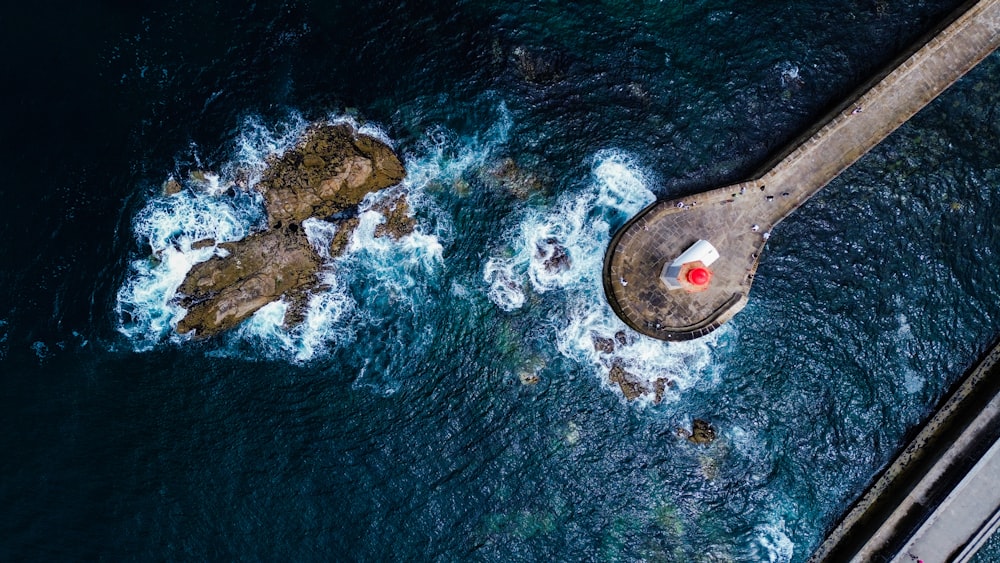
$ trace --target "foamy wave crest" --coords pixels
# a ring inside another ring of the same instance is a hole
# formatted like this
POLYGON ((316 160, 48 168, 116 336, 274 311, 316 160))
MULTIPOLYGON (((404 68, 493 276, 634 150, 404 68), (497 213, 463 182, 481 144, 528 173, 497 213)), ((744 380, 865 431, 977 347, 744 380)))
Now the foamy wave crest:
MULTIPOLYGON (((299 112, 290 112, 283 120, 273 126, 269 126, 258 115, 245 118, 238 134, 233 158, 221 167, 221 176, 232 179, 242 187, 253 187, 259 182, 264 171, 267 167, 269 159, 280 157, 288 150, 293 148, 311 124, 299 112)), ((393 148, 393 142, 378 125, 370 123, 361 124, 353 116, 330 114, 323 122, 332 124, 347 123, 360 133, 373 137, 393 148)))
POLYGON ((589 288, 599 285, 603 253, 610 238, 609 232, 613 223, 616 227, 656 198, 647 188, 643 174, 627 155, 614 151, 603 151, 595 155, 591 181, 584 189, 560 198, 551 209, 528 209, 520 216, 517 229, 505 238, 510 241, 508 248, 502 250, 503 254, 489 259, 484 266, 484 278, 489 287, 487 294, 495 304, 508 311, 521 307, 525 303, 524 288, 528 283, 535 292, 542 293, 558 289, 589 288))
POLYGON ((725 327, 697 340, 667 343, 637 334, 626 326, 604 302, 599 308, 580 299, 572 304, 567 325, 558 331, 557 348, 562 355, 585 365, 590 365, 595 375, 611 388, 614 384, 607 379, 612 366, 619 366, 649 391, 642 396, 640 403, 646 406, 656 399, 657 380, 663 380, 662 402, 673 402, 679 397, 679 393, 715 375, 712 352, 726 333, 725 327))
POLYGON ((542 294, 552 292, 564 297, 559 316, 546 322, 556 336, 556 347, 563 356, 592 367, 596 377, 612 387, 607 375, 613 366, 620 367, 649 390, 640 402, 645 405, 654 399, 658 380, 662 380, 661 399, 670 400, 712 371, 712 349, 727 330, 722 329, 704 338, 689 342, 669 344, 637 334, 626 326, 613 312, 605 299, 601 279, 604 255, 612 232, 656 198, 647 187, 647 176, 628 155, 617 151, 602 151, 594 156, 591 178, 582 189, 560 197, 551 207, 528 209, 518 216, 518 226, 508 232, 506 247, 485 262, 483 272, 488 298, 504 311, 511 311, 523 307, 529 293, 542 294))
POLYGON ((301 114, 296 112, 290 114, 282 121, 274 126, 268 126, 257 116, 250 116, 245 119, 237 137, 233 158, 222 166, 222 176, 238 181, 244 187, 253 187, 259 182, 270 158, 279 157, 294 146, 310 124, 301 114))
POLYGON ((785 530, 785 525, 783 520, 779 520, 777 523, 765 525, 758 528, 759 535, 757 541, 760 547, 764 549, 767 560, 771 563, 787 563, 791 561, 794 553, 794 544, 788 536, 785 530))
POLYGON ((457 138, 452 132, 440 127, 429 130, 417 149, 418 156, 406 158, 407 177, 404 181, 404 186, 421 191, 433 184, 454 184, 468 171, 483 167, 494 155, 498 148, 507 143, 513 123, 512 117, 505 104, 501 103, 497 109, 498 118, 483 135, 470 138, 457 138))
MULTIPOLYGON (((372 208, 394 195, 390 192, 368 195, 359 208, 359 224, 352 234, 347 250, 346 260, 357 268, 363 269, 369 282, 376 281, 377 285, 395 295, 402 296, 428 276, 435 274, 443 263, 443 247, 436 234, 423 234, 419 228, 396 241, 390 236, 377 237, 375 233, 378 226, 385 223, 386 218, 372 208)), ((411 309, 415 306, 411 301, 411 309)))
POLYGON ((119 331, 129 337, 139 349, 147 349, 170 333, 187 311, 171 301, 191 267, 216 255, 226 255, 216 244, 242 239, 263 222, 263 207, 259 196, 251 192, 238 192, 233 198, 195 189, 190 187, 174 196, 154 198, 136 217, 132 224, 137 239, 149 249, 150 257, 131 263, 132 272, 117 295, 117 309, 120 321, 119 331), (194 242, 212 239, 215 245, 194 249, 194 242))
POLYGON ((354 310, 355 302, 332 270, 321 273, 322 290, 311 295, 306 306, 306 313, 304 321, 293 327, 286 327, 284 321, 289 305, 284 299, 268 304, 260 309, 237 329, 235 339, 228 351, 243 350, 246 344, 270 358, 291 358, 299 362, 307 362, 328 352, 331 346, 343 344, 353 339, 354 331, 350 323, 345 322, 354 310))
POLYGON ((484 279, 489 286, 487 293, 489 300, 504 310, 508 312, 521 308, 525 301, 525 295, 519 274, 515 270, 519 261, 512 258, 492 258, 485 263, 483 275, 484 279))

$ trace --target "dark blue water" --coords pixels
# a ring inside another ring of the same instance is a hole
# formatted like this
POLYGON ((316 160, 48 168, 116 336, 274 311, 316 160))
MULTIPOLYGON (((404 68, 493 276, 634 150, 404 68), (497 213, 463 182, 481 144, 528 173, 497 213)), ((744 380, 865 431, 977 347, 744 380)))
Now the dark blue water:
POLYGON ((189 2, 152 10, 116 1, 44 11, 23 7, 1 15, 4 64, 0 255, 0 424, 0 559, 524 560, 803 561, 838 517, 1000 330, 1000 218, 999 59, 995 54, 776 229, 763 256, 749 306, 721 331, 692 343, 666 344, 631 335, 615 356, 639 374, 674 381, 663 404, 627 403, 611 385, 591 339, 623 329, 603 300, 598 274, 603 250, 613 230, 649 201, 742 179, 955 6, 956 2, 719 2, 465 3, 455 5, 189 2), (171 254, 179 263, 150 261, 149 254, 203 230, 236 238, 254 227, 255 201, 230 199, 187 179, 192 170, 214 171, 222 184, 288 145, 308 121, 349 118, 387 137, 404 159, 419 233, 398 243, 373 239, 374 213, 366 217, 347 255, 328 264, 330 289, 315 297, 310 326, 288 332, 275 326, 280 310, 265 311, 232 334, 202 343, 171 337, 170 281, 190 254, 171 254), (543 271, 534 253, 537 241, 555 237, 568 249, 573 267, 561 275, 543 271), (697 448, 674 434, 696 417, 712 420, 720 439, 697 448), (531 191, 497 178, 494 170, 509 158, 541 188, 531 191), (160 185, 172 175, 189 189, 177 200, 160 196, 160 185), (538 375, 538 385, 521 385, 522 374, 538 375))

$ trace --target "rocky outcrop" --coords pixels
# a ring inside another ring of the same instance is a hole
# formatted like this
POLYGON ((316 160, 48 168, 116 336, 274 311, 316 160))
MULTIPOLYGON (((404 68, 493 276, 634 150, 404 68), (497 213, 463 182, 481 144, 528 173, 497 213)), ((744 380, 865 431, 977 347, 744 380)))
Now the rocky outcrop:
POLYGON ((396 241, 412 233, 416 225, 415 219, 411 217, 409 205, 405 195, 400 195, 399 197, 392 199, 375 206, 373 209, 385 217, 385 222, 376 226, 374 233, 375 237, 389 236, 396 241))
POLYGON ((310 217, 325 218, 356 205, 369 193, 397 184, 406 176, 403 165, 389 147, 374 138, 359 134, 347 123, 318 125, 306 132, 305 141, 270 164, 257 187, 264 197, 269 226, 279 228, 290 223, 298 223, 310 217))
POLYGON ((179 289, 181 305, 189 310, 179 323, 176 331, 183 334, 195 329, 197 336, 211 335, 233 327, 262 307, 285 296, 294 306, 316 282, 316 274, 321 266, 319 257, 302 234, 282 228, 255 234, 235 243, 223 243, 218 246, 230 253, 226 258, 214 257, 193 267, 179 289))
POLYGON ((564 246, 562 246, 556 238, 551 237, 536 244, 536 258, 542 261, 543 266, 548 273, 555 274, 566 272, 572 267, 572 262, 564 246))
MULTIPOLYGON (((332 256, 341 255, 359 222, 351 212, 366 195, 398 183, 406 175, 402 164, 388 146, 373 138, 359 134, 348 124, 321 124, 309 129, 298 146, 270 162, 257 188, 263 194, 268 220, 268 229, 237 242, 217 245, 226 254, 195 265, 179 288, 177 301, 189 311, 176 328, 178 333, 194 332, 197 337, 211 336, 235 326, 268 303, 284 298, 289 306, 285 319, 286 325, 302 321, 306 296, 317 284, 321 258, 311 246, 300 225, 303 220, 313 217, 338 222, 338 229, 329 249, 332 256)), ((386 234, 399 238, 414 230, 405 197, 399 196, 381 210, 388 218, 383 228, 386 234)), ((212 240, 195 244, 213 245, 212 240)))
POLYGON ((181 192, 183 188, 180 182, 176 180, 172 175, 163 183, 162 190, 163 194, 168 196, 177 194, 181 192))
POLYGON ((330 244, 329 253, 331 257, 339 256, 345 252, 350 241, 351 235, 360 223, 358 217, 350 217, 339 222, 339 227, 330 244))
POLYGON ((611 367, 609 374, 609 378, 611 382, 618 384, 626 399, 630 401, 638 398, 648 391, 648 389, 639 378, 625 370, 621 364, 617 363, 611 367))
POLYGON ((608 377, 611 382, 618 385, 626 399, 630 401, 651 393, 655 404, 661 403, 667 389, 675 386, 674 382, 667 377, 643 378, 628 371, 620 359, 613 356, 618 346, 626 346, 631 343, 628 337, 623 331, 619 331, 611 338, 594 333, 590 335, 595 350, 604 356, 602 362, 606 365, 610 365, 608 377))
POLYGON ((558 50, 547 48, 530 49, 524 46, 516 46, 511 53, 516 68, 525 81, 532 83, 546 85, 560 81, 567 74, 568 61, 566 56, 558 50))
POLYGON ((680 437, 686 438, 689 442, 697 444, 707 444, 713 442, 716 437, 716 432, 709 422, 701 419, 694 419, 692 425, 692 431, 682 428, 678 428, 677 432, 680 437))

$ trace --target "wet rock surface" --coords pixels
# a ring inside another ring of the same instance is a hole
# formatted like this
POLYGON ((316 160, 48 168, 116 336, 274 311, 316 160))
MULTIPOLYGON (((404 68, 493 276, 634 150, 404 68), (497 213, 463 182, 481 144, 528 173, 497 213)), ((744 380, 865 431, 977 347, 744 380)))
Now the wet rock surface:
POLYGON ((386 218, 385 222, 376 226, 374 237, 380 237, 389 236, 396 241, 412 233, 416 225, 415 219, 410 216, 410 208, 404 193, 397 197, 374 207, 374 209, 386 218))
POLYGON ((560 273, 567 271, 572 267, 572 262, 564 246, 562 246, 556 238, 549 238, 544 241, 540 242, 536 245, 536 258, 541 260, 546 271, 553 274, 560 273))
MULTIPOLYGON (((237 242, 218 244, 223 253, 193 267, 180 287, 177 301, 189 311, 176 328, 178 333, 194 332, 197 337, 211 336, 235 326, 265 305, 283 298, 288 304, 285 325, 300 322, 304 317, 306 296, 317 285, 321 259, 306 238, 300 222, 311 217, 330 220, 332 216, 355 208, 367 194, 395 185, 406 175, 402 164, 389 147, 376 139, 357 133, 350 124, 320 124, 308 129, 300 144, 269 164, 257 188, 264 196, 269 228, 237 242)), ((380 226, 386 235, 399 238, 412 232, 414 226, 405 197, 401 195, 377 210, 387 215, 387 222, 380 226)), ((359 219, 348 213, 346 218, 335 221, 339 227, 330 247, 331 256, 339 255, 345 250, 359 219)))
POLYGON ((697 444, 707 444, 713 442, 716 437, 716 432, 709 422, 701 419, 694 419, 692 425, 692 430, 689 431, 683 428, 679 428, 677 432, 680 437, 686 438, 689 442, 697 444))
POLYGON ((260 308, 284 295, 293 302, 301 298, 307 288, 315 284, 321 261, 303 234, 286 230, 271 230, 252 235, 236 243, 224 243, 218 246, 231 254, 224 258, 217 256, 194 266, 179 289, 181 305, 188 309, 188 313, 178 324, 176 331, 183 334, 195 329, 198 335, 212 334, 231 328, 260 308))
POLYGON ((389 147, 374 138, 359 134, 348 123, 316 125, 307 131, 303 142, 270 164, 257 187, 264 197, 269 226, 274 227, 280 224, 298 223, 310 217, 325 218, 356 205, 368 194, 399 183, 405 176, 403 165, 389 147))
POLYGON ((631 401, 647 394, 652 393, 654 402, 659 403, 662 401, 666 388, 672 386, 672 382, 667 379, 662 377, 647 381, 627 371, 621 363, 617 362, 611 366, 609 373, 609 380, 619 386, 624 395, 627 400, 631 401))

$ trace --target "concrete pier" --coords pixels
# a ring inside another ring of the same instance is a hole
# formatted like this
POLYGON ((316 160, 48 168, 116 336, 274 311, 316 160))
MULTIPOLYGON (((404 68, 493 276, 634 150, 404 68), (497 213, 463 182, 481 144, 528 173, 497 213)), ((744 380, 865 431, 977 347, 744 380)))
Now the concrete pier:
POLYGON ((928 562, 960 562, 969 560, 1000 524, 1000 406, 1000 343, 997 343, 966 376, 935 413, 846 513, 809 559, 809 563, 870 562, 914 563, 910 555, 928 562))
POLYGON ((780 156, 780 161, 747 182, 650 205, 621 228, 612 239, 605 258, 603 279, 606 296, 613 309, 630 327, 646 335, 663 340, 683 340, 704 336, 731 318, 745 306, 761 252, 770 233, 777 224, 997 48, 1000 43, 1000 0, 982 0, 965 4, 953 21, 866 91, 854 97, 816 131, 780 156), (705 291, 668 290, 659 278, 662 268, 699 239, 707 240, 719 250, 720 257, 711 267, 713 278, 705 291))

